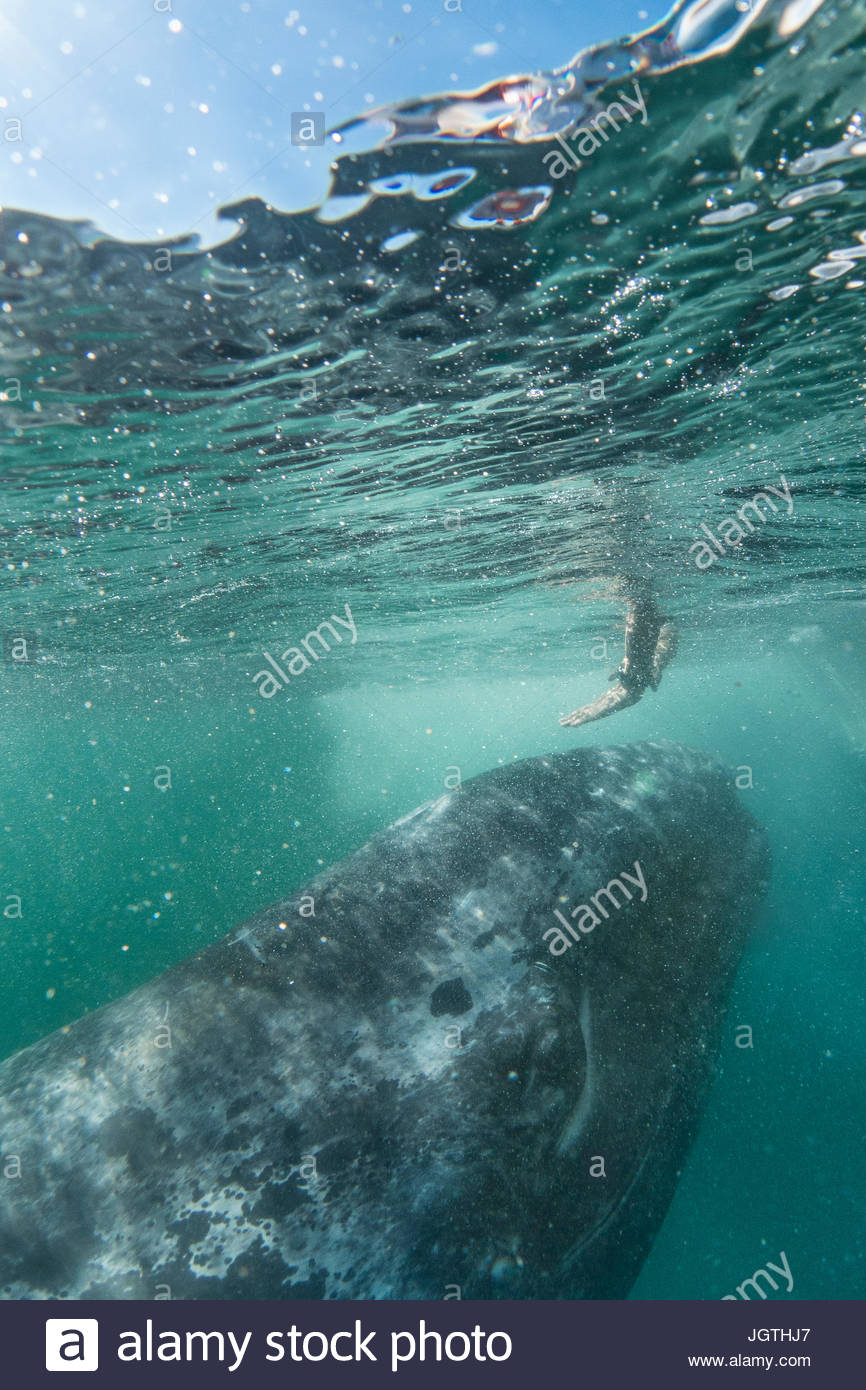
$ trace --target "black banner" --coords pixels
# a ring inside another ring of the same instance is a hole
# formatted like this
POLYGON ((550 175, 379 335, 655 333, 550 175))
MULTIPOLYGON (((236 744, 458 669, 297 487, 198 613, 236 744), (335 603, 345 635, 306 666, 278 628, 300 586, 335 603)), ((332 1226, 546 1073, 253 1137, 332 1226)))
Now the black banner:
POLYGON ((843 1388, 861 1382, 860 1309, 858 1303, 801 1301, 724 1304, 707 1302, 200 1302, 7 1303, 0 1306, 5 1380, 12 1385, 56 1385, 56 1374, 71 1370, 90 1375, 88 1383, 135 1387, 167 1384, 195 1388, 224 1383, 233 1386, 365 1387, 372 1386, 451 1387, 455 1384, 499 1390, 530 1390, 536 1377, 563 1376, 567 1385, 610 1387, 629 1386, 697 1387, 709 1383, 754 1384, 754 1373, 782 1384, 843 1388))

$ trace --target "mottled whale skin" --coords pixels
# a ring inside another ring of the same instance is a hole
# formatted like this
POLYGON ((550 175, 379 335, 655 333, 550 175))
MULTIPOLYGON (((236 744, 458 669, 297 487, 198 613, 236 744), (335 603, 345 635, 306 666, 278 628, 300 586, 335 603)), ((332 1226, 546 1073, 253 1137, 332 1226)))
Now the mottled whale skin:
POLYGON ((0 1069, 0 1149, 19 1160, 20 1176, 0 1180, 0 1288, 6 1298, 605 1298, 626 1296, 664 1217, 710 1085, 729 986, 769 874, 766 838, 735 795, 729 774, 698 751, 658 742, 575 751, 527 760, 485 773, 401 820, 287 900, 267 908, 223 940, 135 991, 8 1059, 0 1069), (543 932, 638 861, 647 886, 556 958, 543 932))

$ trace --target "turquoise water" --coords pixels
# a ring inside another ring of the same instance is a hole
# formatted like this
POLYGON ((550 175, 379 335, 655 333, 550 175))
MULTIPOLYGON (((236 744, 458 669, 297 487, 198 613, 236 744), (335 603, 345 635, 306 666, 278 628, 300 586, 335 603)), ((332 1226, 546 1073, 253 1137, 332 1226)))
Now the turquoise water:
POLYGON ((791 7, 767 5, 751 14, 721 7, 711 30, 682 5, 656 36, 582 57, 563 72, 461 102, 437 98, 346 131, 333 198, 323 211, 288 216, 250 200, 223 248, 133 248, 20 210, 3 212, 0 280, 3 700, 0 869, 1 1051, 7 1054, 152 977, 362 843, 372 832, 455 782, 503 762, 580 745, 665 736, 709 750, 739 770, 742 795, 772 837, 775 878, 733 995, 716 1087, 670 1214, 633 1296, 718 1299, 785 1250, 798 1298, 864 1296, 864 1115, 863 806, 866 789, 863 327, 859 267, 866 254, 863 5, 822 6, 795 29, 791 7), (622 654, 623 576, 639 576, 681 628, 680 650, 657 692, 605 722, 567 731, 557 718, 600 694, 622 654), (638 81, 648 122, 623 123, 577 170, 554 180, 543 154, 638 81), (356 632, 264 699, 257 673, 347 604, 356 632), (788 495, 727 544, 739 508, 770 486, 788 495), (24 632, 27 662, 10 645, 24 632), (748 1024, 754 1047, 735 1045, 748 1024))

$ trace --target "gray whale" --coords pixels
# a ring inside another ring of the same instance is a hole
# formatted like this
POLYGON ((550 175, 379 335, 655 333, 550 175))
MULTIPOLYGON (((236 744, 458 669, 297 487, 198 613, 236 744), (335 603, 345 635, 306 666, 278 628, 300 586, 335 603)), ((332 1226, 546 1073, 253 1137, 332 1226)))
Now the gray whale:
POLYGON ((224 939, 133 992, 8 1059, 0 1068, 0 1143, 8 1175, 0 1184, 0 1287, 7 1298, 605 1298, 626 1296, 665 1214, 710 1085, 729 987, 769 873, 765 836, 733 792, 730 775, 703 754, 665 741, 560 753, 494 769, 403 818, 287 900, 266 908, 224 939))

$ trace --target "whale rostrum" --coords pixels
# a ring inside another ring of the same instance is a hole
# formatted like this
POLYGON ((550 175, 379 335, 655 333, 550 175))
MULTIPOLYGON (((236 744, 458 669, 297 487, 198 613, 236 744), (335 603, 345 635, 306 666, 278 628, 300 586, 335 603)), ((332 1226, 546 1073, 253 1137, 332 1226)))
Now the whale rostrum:
POLYGON ((482 774, 398 821, 290 897, 263 910, 225 938, 131 993, 18 1053, 0 1066, 0 1144, 18 1163, 0 1187, 0 1288, 8 1299, 240 1298, 613 1298, 627 1295, 664 1217, 711 1085, 728 992, 770 871, 766 838, 733 789, 731 775, 705 755, 668 742, 648 742, 526 759, 482 774))

